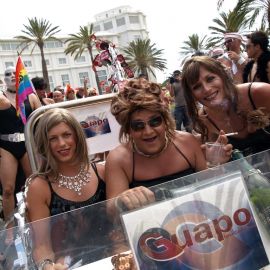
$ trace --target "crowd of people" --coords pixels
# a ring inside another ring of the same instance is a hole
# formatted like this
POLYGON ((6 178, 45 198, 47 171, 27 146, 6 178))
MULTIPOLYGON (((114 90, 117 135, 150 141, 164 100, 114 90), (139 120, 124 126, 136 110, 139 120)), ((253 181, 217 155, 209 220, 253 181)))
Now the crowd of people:
MULTIPOLYGON (((160 184, 200 171, 207 169, 204 142, 217 142, 223 144, 224 154, 223 163, 230 161, 233 149, 239 149, 245 155, 253 154, 270 148, 270 87, 269 83, 270 73, 268 36, 259 30, 244 38, 239 33, 227 33, 224 37, 225 50, 213 49, 210 55, 193 56, 185 62, 182 71, 176 69, 165 87, 144 78, 130 79, 121 91, 111 100, 111 112, 120 126, 119 145, 109 152, 104 165, 90 162, 84 133, 80 124, 67 109, 56 108, 47 110, 39 119, 34 133, 37 153, 41 162, 37 173, 32 174, 24 141, 23 124, 15 109, 15 68, 7 69, 5 73, 6 90, 0 94, 0 112, 1 116, 0 135, 0 177, 2 186, 4 218, 8 221, 15 207, 14 190, 20 164, 27 181, 27 207, 29 223, 108 199, 117 198, 117 203, 107 204, 113 214, 119 211, 119 205, 132 209, 154 202, 155 196, 149 187, 160 184), (245 42, 247 55, 240 49, 245 42), (233 135, 227 137, 228 132, 233 135)), ((67 100, 71 100, 98 94, 93 91, 87 92, 85 87, 75 90, 68 85, 65 94, 61 88, 57 88, 52 92, 52 96, 48 97, 45 90, 47 86, 43 79, 37 77, 32 79, 37 95, 30 93, 25 104, 27 116, 38 107, 67 100)), ((39 269, 67 269, 63 261, 58 257, 49 237, 50 231, 48 223, 43 226, 33 226, 35 246, 33 254, 39 269)), ((12 230, 6 241, 12 241, 12 230)))

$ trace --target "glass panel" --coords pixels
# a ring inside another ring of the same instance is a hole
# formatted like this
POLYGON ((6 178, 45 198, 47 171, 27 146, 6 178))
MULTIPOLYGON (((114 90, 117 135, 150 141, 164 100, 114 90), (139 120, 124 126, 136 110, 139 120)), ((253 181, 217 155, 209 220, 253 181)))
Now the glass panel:
POLYGON ((70 84, 69 75, 67 74, 63 74, 62 76, 61 74, 62 81, 62 85, 65 86, 66 84, 70 84))
POLYGON ((104 30, 108 30, 113 28, 113 26, 112 21, 110 21, 105 23, 104 24, 104 30))
POLYGON ((125 17, 120 18, 116 19, 116 23, 118 27, 119 26, 125 25, 125 17))
POLYGON ((131 24, 134 24, 139 23, 139 17, 137 16, 129 16, 129 20, 131 24))
POLYGON ((79 77, 80 85, 83 86, 84 84, 84 80, 87 79, 88 79, 88 85, 89 83, 89 76, 88 72, 81 72, 80 74, 79 72, 79 77))
POLYGON ((93 29, 95 33, 96 32, 97 32, 101 30, 100 25, 95 25, 93 29))
MULTIPOLYGON (((129 211, 119 203, 121 199, 117 198, 72 211, 28 224, 24 224, 23 211, 15 214, 18 226, 13 228, 14 241, 7 245, 3 244, 9 231, 5 230, 0 232, 0 240, 3 258, 1 262, 3 269, 34 269, 34 262, 31 255, 41 252, 40 243, 44 243, 49 239, 53 248, 56 259, 60 259, 69 265, 69 269, 112 269, 111 257, 123 252, 129 252, 131 248, 127 236, 122 219, 125 215, 129 215, 137 211, 129 211)), ((151 188, 155 195, 157 201, 150 205, 162 211, 162 206, 165 202, 170 203, 171 199, 179 198, 207 188, 216 187, 221 184, 240 176, 244 178, 244 183, 247 189, 256 222, 259 227, 261 236, 268 256, 270 259, 270 237, 269 220, 270 198, 269 194, 270 164, 270 150, 261 153, 241 159, 169 182, 151 188)), ((209 227, 211 230, 219 228, 217 235, 226 236, 221 244, 225 246, 226 237, 229 237, 226 227, 220 224, 227 219, 225 218, 217 224, 209 227)), ((236 254, 241 254, 232 248, 227 248, 223 256, 229 259, 236 254)), ((243 238, 234 240, 238 243, 242 241, 254 241, 253 234, 246 234, 243 238)), ((199 242, 206 234, 206 230, 198 234, 194 233, 191 237, 196 237, 199 242)), ((173 269, 171 268, 162 268, 151 265, 147 265, 144 269, 173 269)), ((243 222, 243 217, 241 215, 234 217, 239 223, 243 222)), ((200 247, 196 245, 193 249, 198 251, 197 256, 201 256, 200 247)), ((141 220, 147 224, 151 219, 150 215, 147 219, 141 220)), ((236 233, 241 233, 241 229, 233 232, 230 237, 236 233)), ((154 238, 149 236, 149 246, 154 238)), ((251 269, 238 267, 228 269, 251 269)), ((205 249, 215 247, 214 243, 205 249)), ((242 259, 235 265, 243 263, 242 259)), ((254 258, 253 264, 259 259, 254 258)), ((199 259, 195 262, 205 262, 199 259)), ((216 197, 217 202, 222 198, 216 197)), ((179 255, 178 260, 184 259, 179 255)), ((140 211, 146 210, 144 206, 140 211)), ((256 243, 252 243, 256 248, 256 243)), ((261 249, 261 254, 265 253, 261 249)), ((221 257, 217 257, 218 262, 221 257)), ((264 260, 261 264, 268 261, 264 260)))
POLYGON ((58 62, 61 66, 62 65, 67 63, 66 58, 58 58, 58 62))

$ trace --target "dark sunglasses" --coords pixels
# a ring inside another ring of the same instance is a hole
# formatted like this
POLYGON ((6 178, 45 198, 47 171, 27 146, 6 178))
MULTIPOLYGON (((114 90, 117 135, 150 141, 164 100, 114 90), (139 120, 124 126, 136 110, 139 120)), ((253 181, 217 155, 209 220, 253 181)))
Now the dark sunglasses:
POLYGON ((7 77, 11 76, 12 74, 15 75, 16 75, 16 72, 6 72, 5 75, 7 77))
POLYGON ((141 131, 145 128, 147 124, 151 127, 154 128, 160 126, 162 124, 163 120, 162 116, 156 116, 146 122, 142 121, 131 121, 130 126, 133 131, 141 131))
POLYGON ((234 39, 229 39, 225 40, 224 44, 227 45, 225 44, 230 43, 234 41, 234 39))

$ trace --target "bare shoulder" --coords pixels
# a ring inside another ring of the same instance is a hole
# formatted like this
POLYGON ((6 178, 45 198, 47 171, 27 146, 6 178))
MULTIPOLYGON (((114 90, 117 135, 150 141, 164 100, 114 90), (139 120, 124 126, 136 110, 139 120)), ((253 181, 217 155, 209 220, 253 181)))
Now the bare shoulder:
POLYGON ((236 86, 238 90, 239 93, 241 93, 241 91, 249 91, 247 90, 251 87, 252 94, 255 90, 258 94, 260 92, 269 91, 270 89, 270 84, 262 82, 254 82, 251 84, 252 83, 247 83, 239 84, 236 86))
POLYGON ((50 194, 50 190, 49 186, 48 181, 44 179, 44 178, 40 176, 35 176, 37 177, 33 177, 29 182, 27 186, 28 190, 28 195, 32 196, 43 197, 47 195, 45 194, 50 194))
POLYGON ((29 98, 30 100, 34 100, 38 99, 37 95, 35 93, 31 93, 30 95, 29 93, 29 98))
POLYGON ((32 109, 34 110, 40 107, 41 107, 41 103, 39 99, 36 94, 32 93, 29 95, 29 99, 32 109))
POLYGON ((54 104, 55 103, 53 99, 49 98, 44 98, 44 102, 46 105, 50 104, 54 104))
POLYGON ((188 132, 182 131, 176 131, 176 135, 175 137, 176 141, 186 142, 187 143, 195 141, 197 142, 197 141, 196 137, 192 134, 188 132))
MULTIPOLYGON (((257 108, 262 107, 270 108, 269 102, 270 94, 270 84, 265 83, 261 82, 253 82, 251 86, 251 96, 252 100, 257 108)), ((241 84, 237 85, 239 100, 247 101, 250 102, 248 91, 249 87, 250 87, 250 83, 244 83, 246 84, 241 84)))
POLYGON ((199 148, 200 150, 200 143, 198 139, 193 134, 183 131, 176 131, 175 141, 177 145, 181 146, 181 148, 186 149, 187 149, 191 152, 196 152, 199 148))
POLYGON ((9 103, 10 104, 9 100, 7 99, 2 91, 0 91, 0 100, 1 104, 5 104, 9 103))
POLYGON ((109 161, 113 160, 117 162, 121 162, 126 163, 127 160, 131 159, 132 155, 132 152, 128 144, 121 144, 112 150, 110 152, 107 158, 106 163, 109 161))

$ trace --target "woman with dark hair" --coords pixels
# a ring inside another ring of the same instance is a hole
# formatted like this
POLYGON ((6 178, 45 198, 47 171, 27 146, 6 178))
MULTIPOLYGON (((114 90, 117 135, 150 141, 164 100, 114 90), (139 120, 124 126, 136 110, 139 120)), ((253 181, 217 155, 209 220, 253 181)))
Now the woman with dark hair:
POLYGON ((269 125, 270 105, 270 85, 265 83, 248 83, 235 85, 221 63, 212 58, 204 56, 190 58, 185 64, 183 68, 182 82, 188 107, 189 114, 192 120, 194 126, 194 130, 201 135, 202 142, 209 141, 214 141, 219 135, 221 129, 232 136, 228 137, 229 142, 236 148, 242 151, 244 155, 253 154, 270 148, 270 129, 269 125), (199 108, 198 102, 202 105, 199 108))
MULTIPOLYGON (((30 177, 28 181, 26 196, 29 221, 35 221, 76 209, 90 205, 105 199, 105 182, 103 181, 104 171, 104 166, 94 164, 90 164, 88 156, 87 146, 84 133, 79 123, 70 112, 64 109, 57 108, 49 110, 42 115, 38 122, 35 134, 35 140, 38 152, 41 162, 38 172, 30 177)), ((55 250, 50 237, 50 227, 48 223, 44 222, 32 223, 34 233, 35 247, 33 252, 35 261, 41 269, 46 269, 50 266, 48 269, 65 269, 59 263, 54 265, 58 258, 57 254, 57 250, 55 250)), ((52 234, 55 231, 51 229, 52 234)))
POLYGON ((35 77, 31 80, 36 91, 38 97, 40 101, 43 106, 46 105, 53 104, 54 102, 54 100, 50 98, 47 97, 46 88, 47 88, 47 84, 43 78, 39 77, 35 77))
POLYGON ((159 85, 143 79, 129 81, 122 92, 112 100, 111 107, 111 112, 121 126, 119 137, 121 144, 110 152, 106 161, 106 188, 107 198, 117 197, 120 193, 123 199, 127 194, 125 203, 128 208, 131 208, 146 204, 154 200, 153 194, 147 187, 163 183, 202 170, 206 169, 206 162, 198 141, 192 134, 180 131, 175 131, 175 124, 166 104, 162 101, 161 90, 159 85), (136 189, 129 190, 131 187, 136 189))

